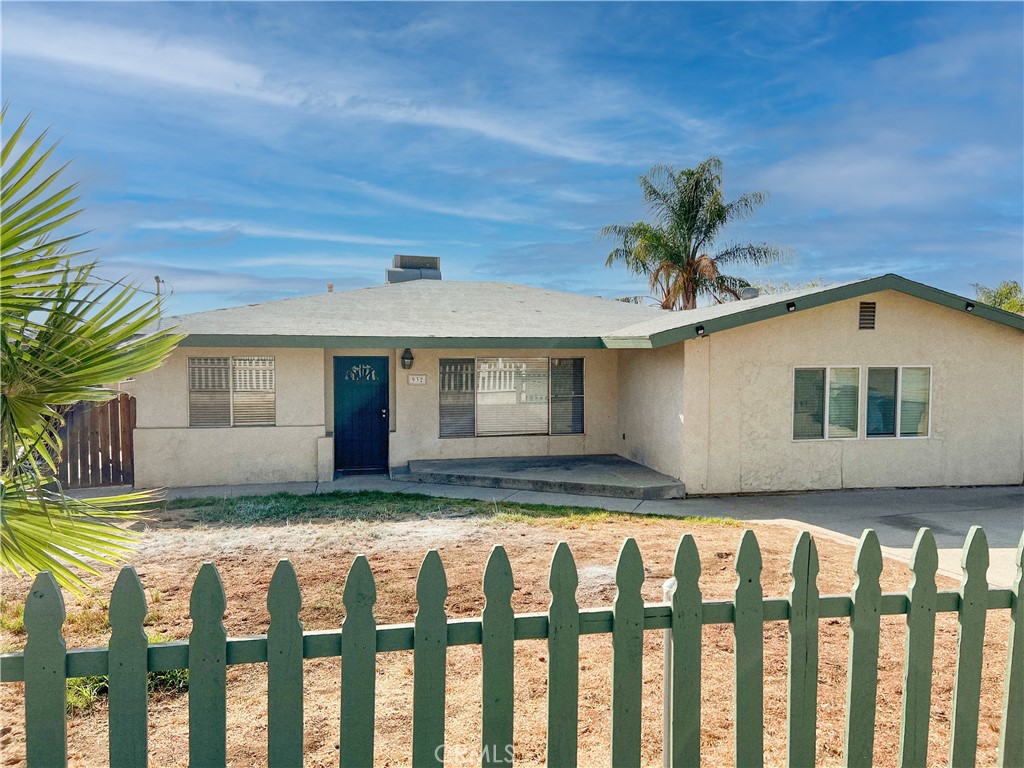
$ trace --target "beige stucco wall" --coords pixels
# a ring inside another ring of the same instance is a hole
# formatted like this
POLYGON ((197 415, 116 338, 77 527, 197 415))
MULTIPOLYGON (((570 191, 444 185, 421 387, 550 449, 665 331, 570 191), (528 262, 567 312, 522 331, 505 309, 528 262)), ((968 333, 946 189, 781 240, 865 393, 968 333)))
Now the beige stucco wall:
POLYGON ((137 403, 137 427, 135 433, 135 462, 136 486, 141 488, 306 481, 317 479, 317 440, 325 434, 323 350, 317 349, 217 349, 190 347, 177 349, 165 364, 156 370, 138 377, 134 386, 137 403), (188 426, 187 358, 194 356, 240 356, 269 355, 275 357, 277 427, 192 428, 188 426))
POLYGON ((685 342, 684 479, 688 493, 726 493, 838 488, 1022 483, 1024 471, 1024 332, 892 291, 884 292, 804 311, 685 342), (847 440, 792 440, 793 375, 794 366, 861 366, 859 421, 861 437, 847 440), (928 438, 864 438, 867 366, 932 366, 932 425, 928 438), (876 330, 857 330, 859 301, 877 301, 876 330))
POLYGON ((614 452, 676 478, 682 478, 685 453, 683 447, 684 344, 676 344, 655 350, 621 350, 619 354, 619 367, 618 442, 614 452))
POLYGON ((390 463, 392 467, 403 467, 409 460, 461 458, 615 453, 616 443, 618 387, 616 353, 609 350, 546 350, 528 349, 514 350, 414 349, 415 361, 412 370, 398 369, 394 378, 395 388, 392 411, 395 421, 390 447, 390 463), (439 405, 438 374, 440 358, 463 357, 580 357, 584 357, 584 435, 439 438, 439 405), (409 374, 423 374, 428 377, 425 385, 408 384, 409 374))

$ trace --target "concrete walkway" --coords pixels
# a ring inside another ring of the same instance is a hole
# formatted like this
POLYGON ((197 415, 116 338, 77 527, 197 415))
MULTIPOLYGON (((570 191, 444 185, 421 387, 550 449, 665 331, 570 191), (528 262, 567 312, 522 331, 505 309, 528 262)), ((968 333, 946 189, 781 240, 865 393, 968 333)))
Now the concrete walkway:
POLYGON ((330 483, 302 483, 175 489, 167 491, 170 498, 255 495, 283 492, 302 494, 365 490, 414 493, 443 497, 601 508, 613 511, 680 516, 728 517, 740 520, 777 523, 855 545, 865 528, 874 528, 886 555, 908 563, 912 546, 919 527, 930 527, 939 548, 939 572, 959 579, 961 547, 972 524, 984 527, 991 549, 990 584, 1010 588, 1016 574, 1015 553, 1024 528, 1024 486, 997 486, 962 488, 855 490, 749 496, 706 497, 640 501, 629 499, 410 482, 381 475, 350 476, 330 483))

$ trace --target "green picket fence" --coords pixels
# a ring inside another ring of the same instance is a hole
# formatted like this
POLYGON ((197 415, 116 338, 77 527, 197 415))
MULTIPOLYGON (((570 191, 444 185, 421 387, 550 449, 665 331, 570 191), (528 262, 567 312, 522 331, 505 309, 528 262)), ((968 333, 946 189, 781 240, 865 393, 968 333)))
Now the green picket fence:
POLYGON ((958 612, 959 623, 949 765, 974 766, 977 745, 983 645, 987 610, 1010 609, 1011 619, 998 759, 1001 766, 1024 766, 1024 603, 1021 599, 1021 539, 1014 589, 990 589, 987 584, 988 546, 983 530, 974 526, 963 549, 963 580, 958 591, 936 591, 937 549, 931 532, 922 529, 913 548, 911 585, 907 594, 881 594, 879 582, 883 559, 875 532, 865 531, 856 554, 856 582, 850 595, 818 596, 818 555, 810 534, 800 534, 793 551, 790 598, 763 598, 760 548, 752 531, 744 532, 736 558, 737 584, 732 601, 704 601, 699 587, 700 559, 692 536, 682 536, 663 603, 645 604, 640 594, 645 570, 635 540, 625 540, 616 569, 617 594, 612 609, 580 609, 576 601, 577 569, 568 545, 557 546, 550 568, 551 603, 547 613, 515 615, 510 605, 514 577, 504 548, 493 547, 482 582, 487 603, 480 618, 450 620, 446 615, 447 579, 437 551, 427 553, 415 585, 418 609, 414 623, 378 627, 374 616, 375 582, 368 561, 360 555, 353 563, 344 588, 345 619, 340 630, 305 632, 298 617, 302 599, 291 563, 281 560, 269 587, 270 628, 264 637, 228 638, 222 621, 227 602, 218 572, 212 564, 202 566, 191 594, 192 631, 188 642, 149 644, 142 626, 147 609, 143 588, 133 568, 122 569, 110 600, 111 639, 107 647, 67 650, 61 631, 65 616, 63 598, 51 575, 43 573, 34 581, 23 615, 28 637, 24 652, 0 657, 0 682, 24 681, 28 766, 66 765, 65 680, 74 676, 109 675, 109 758, 113 767, 147 766, 147 672, 189 668, 189 757, 193 766, 218 766, 226 763, 226 666, 266 663, 268 672, 268 765, 298 767, 303 761, 303 659, 342 656, 340 765, 372 765, 377 654, 405 650, 414 651, 412 765, 436 768, 443 753, 447 647, 479 644, 482 654, 482 765, 507 767, 513 732, 514 642, 546 638, 548 645, 547 765, 558 767, 577 765, 580 635, 612 634, 611 765, 640 766, 643 632, 662 629, 665 638, 664 765, 700 766, 701 632, 705 624, 732 624, 735 638, 735 756, 739 767, 763 765, 764 622, 787 621, 789 633, 788 764, 809 767, 815 761, 819 620, 849 616, 851 633, 844 743, 846 766, 871 766, 873 755, 880 621, 882 615, 907 615, 899 765, 907 767, 938 763, 939 756, 927 754, 936 613, 958 612))

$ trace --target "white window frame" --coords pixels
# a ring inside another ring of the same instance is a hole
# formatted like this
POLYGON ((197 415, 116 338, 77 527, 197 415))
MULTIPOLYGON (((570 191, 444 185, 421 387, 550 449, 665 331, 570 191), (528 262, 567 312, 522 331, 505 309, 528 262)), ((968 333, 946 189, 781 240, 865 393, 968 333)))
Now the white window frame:
MULTIPOLYGON (((865 388, 862 366, 849 364, 847 365, 810 365, 794 366, 792 371, 790 393, 790 410, 789 429, 792 443, 806 443, 822 441, 843 441, 860 440, 866 432, 866 421, 862 420, 862 414, 865 409, 862 400, 862 393, 865 388), (825 370, 825 377, 823 395, 824 402, 823 413, 823 437, 796 438, 793 434, 793 426, 795 419, 795 398, 796 374, 797 370, 825 370), (832 369, 856 369, 858 386, 858 410, 856 435, 844 437, 829 437, 828 433, 829 419, 829 389, 832 369), (864 431, 862 431, 862 421, 864 425, 864 431)), ((875 367, 893 367, 891 366, 871 366, 875 367)))
POLYGON ((929 439, 932 435, 933 401, 933 393, 934 381, 933 366, 909 364, 905 365, 878 365, 865 366, 864 403, 864 436, 866 440, 916 440, 929 439), (867 381, 867 370, 876 368, 881 369, 894 367, 897 371, 894 424, 894 435, 867 435, 867 400, 868 396, 867 381), (914 368, 927 369, 929 373, 927 435, 901 435, 902 388, 904 368, 914 368))
POLYGON ((194 355, 187 357, 185 369, 186 379, 186 390, 188 397, 188 429, 220 429, 277 427, 277 398, 276 355, 194 355), (245 358, 267 358, 273 361, 274 375, 274 424, 235 424, 235 399, 234 370, 235 360, 245 358), (194 358, 216 358, 219 357, 228 357, 228 379, 229 423, 225 425, 192 425, 191 400, 192 391, 189 375, 189 361, 194 358))

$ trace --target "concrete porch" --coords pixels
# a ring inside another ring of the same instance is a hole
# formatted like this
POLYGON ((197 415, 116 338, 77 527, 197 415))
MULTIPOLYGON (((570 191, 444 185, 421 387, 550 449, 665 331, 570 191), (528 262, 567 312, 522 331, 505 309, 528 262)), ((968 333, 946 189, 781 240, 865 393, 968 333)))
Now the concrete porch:
POLYGON ((686 491, 681 481, 616 455, 591 455, 587 456, 558 456, 409 461, 409 474, 395 474, 394 478, 424 483, 458 485, 645 500, 683 498, 686 491))

